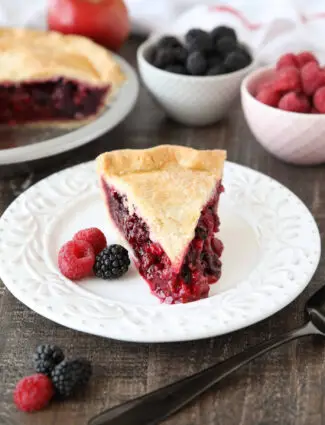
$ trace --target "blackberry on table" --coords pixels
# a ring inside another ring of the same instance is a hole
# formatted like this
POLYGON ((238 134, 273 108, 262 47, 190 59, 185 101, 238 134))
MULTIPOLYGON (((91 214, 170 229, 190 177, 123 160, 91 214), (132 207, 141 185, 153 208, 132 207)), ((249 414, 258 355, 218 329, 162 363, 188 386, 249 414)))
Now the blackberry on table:
POLYGON ((250 64, 251 63, 251 59, 241 51, 237 50, 232 52, 227 55, 225 59, 224 64, 228 72, 233 72, 244 68, 250 64))
POLYGON ((77 360, 67 361, 65 360, 58 364, 53 370, 51 374, 52 381, 56 392, 56 395, 62 398, 67 398, 74 394, 78 390, 85 386, 88 382, 92 374, 92 370, 90 362, 84 359, 75 359, 77 360))
POLYGON ((222 55, 225 55, 235 50, 237 46, 237 42, 231 37, 226 36, 219 39, 216 44, 217 51, 222 55))
POLYGON ((157 43, 157 47, 158 49, 163 48, 173 48, 182 47, 182 45, 181 43, 176 37, 172 36, 163 36, 157 43))
POLYGON ((207 67, 207 62, 205 58, 201 52, 197 51, 190 54, 187 59, 186 66, 188 72, 193 75, 201 75, 205 74, 207 67))
POLYGON ((50 376, 51 372, 57 364, 64 360, 64 355, 62 349, 54 345, 47 344, 43 344, 38 346, 33 356, 33 361, 36 372, 50 376))
POLYGON ((174 64, 167 66, 165 69, 166 71, 174 73, 179 74, 187 75, 188 74, 186 69, 183 65, 179 64, 174 64))
POLYGON ((98 255, 96 257, 94 268, 94 272, 97 277, 104 279, 115 279, 120 277, 126 273, 129 267, 130 263, 128 252, 125 248, 120 245, 115 244, 106 248, 98 255))
POLYGON ((236 41, 237 41, 237 37, 236 33, 234 29, 226 26, 218 26, 211 31, 210 35, 212 39, 216 42, 221 38, 224 37, 228 37, 232 38, 236 41))
POLYGON ((221 63, 218 65, 216 65, 208 69, 206 73, 207 76, 211 76, 222 75, 227 73, 227 70, 225 66, 221 63))

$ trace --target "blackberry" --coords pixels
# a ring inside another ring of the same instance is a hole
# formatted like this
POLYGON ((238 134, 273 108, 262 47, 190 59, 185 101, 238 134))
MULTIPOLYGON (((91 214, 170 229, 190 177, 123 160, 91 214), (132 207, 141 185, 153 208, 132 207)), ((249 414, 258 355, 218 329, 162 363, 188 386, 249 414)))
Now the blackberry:
POLYGON ((174 49, 169 47, 170 48, 161 48, 156 50, 153 61, 153 65, 159 68, 163 68, 173 63, 174 63, 175 56, 174 49))
POLYGON ((167 66, 165 69, 166 71, 178 74, 182 74, 185 75, 187 74, 187 70, 186 69, 183 65, 179 64, 174 64, 167 66))
POLYGON ((221 63, 218 65, 216 65, 208 69, 206 73, 207 76, 213 76, 226 74, 228 72, 225 66, 221 63))
POLYGON ((226 36, 228 37, 223 37, 218 40, 216 44, 217 51, 222 55, 224 56, 231 52, 235 50, 237 46, 237 42, 231 37, 226 36))
POLYGON ((173 49, 174 60, 173 62, 175 63, 184 64, 187 58, 188 54, 187 50, 182 46, 173 49))
POLYGON ((207 60, 208 68, 210 68, 214 67, 223 63, 223 59, 218 55, 211 55, 207 57, 207 60))
POLYGON ((228 54, 226 58, 225 59, 224 64, 228 72, 233 72, 241 69, 246 67, 247 66, 251 63, 251 59, 246 54, 239 50, 237 50, 228 54))
POLYGON ((202 54, 201 52, 197 51, 192 53, 188 56, 188 58, 186 64, 187 70, 190 74, 195 75, 202 75, 206 72, 207 66, 207 62, 205 58, 202 54))
POLYGON ((57 364, 64 360, 64 355, 61 349, 54 345, 44 344, 37 347, 36 351, 33 356, 33 361, 36 372, 44 374, 50 376, 51 372, 57 364))
POLYGON ((181 43, 176 37, 172 36, 165 36, 158 40, 156 47, 157 45, 157 49, 164 48, 173 48, 182 47, 182 45, 181 43))
POLYGON ((225 26, 218 26, 211 31, 210 35, 212 39, 213 39, 215 43, 221 38, 224 37, 228 37, 233 38, 236 42, 237 40, 237 36, 235 30, 229 27, 225 26))
POLYGON ((118 278, 125 274, 129 268, 130 262, 128 251, 123 247, 119 245, 115 244, 105 248, 101 253, 96 256, 94 268, 94 272, 97 277, 104 279, 111 279, 118 278))
POLYGON ((52 370, 51 377, 56 393, 60 398, 67 398, 74 394, 78 390, 85 386, 88 382, 92 374, 92 370, 90 362, 84 359, 75 359, 77 360, 67 361, 65 360, 60 363, 52 370))
POLYGON ((192 29, 187 32, 187 33, 185 37, 187 50, 191 53, 195 51, 208 52, 213 50, 213 43, 209 33, 199 29, 192 29))

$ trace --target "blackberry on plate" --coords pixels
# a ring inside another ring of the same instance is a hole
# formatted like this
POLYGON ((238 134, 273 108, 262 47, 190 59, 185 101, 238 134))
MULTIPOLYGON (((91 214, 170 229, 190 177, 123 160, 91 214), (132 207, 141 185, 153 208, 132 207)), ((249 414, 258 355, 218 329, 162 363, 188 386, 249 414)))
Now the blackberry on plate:
POLYGON ((225 66, 221 63, 218 65, 216 65, 208 69, 206 73, 207 76, 213 76, 226 74, 228 72, 225 66))
POLYGON ((235 41, 237 40, 237 36, 235 30, 232 28, 225 26, 218 26, 211 31, 210 35, 214 42, 218 42, 216 41, 223 37, 230 37, 234 39, 235 41))
POLYGON ((208 52, 212 50, 213 50, 213 43, 209 33, 199 29, 193 29, 188 31, 185 37, 187 50, 191 53, 195 51, 208 52))
POLYGON ((157 47, 158 49, 163 48, 173 48, 182 47, 182 45, 181 43, 176 37, 172 36, 163 36, 157 43, 157 47))
POLYGON ((222 55, 225 55, 235 50, 237 46, 237 42, 232 38, 227 36, 228 37, 223 37, 218 40, 216 44, 217 51, 222 55))
POLYGON ((100 254, 99 253, 96 257, 94 268, 94 272, 97 277, 104 279, 115 279, 120 277, 126 273, 129 267, 130 263, 128 252, 125 248, 120 245, 115 244, 105 248, 100 254))
POLYGON ((251 63, 251 59, 241 51, 237 50, 230 53, 229 53, 225 59, 224 64, 228 72, 233 72, 244 68, 250 64, 251 63))
POLYGON ((50 376, 51 372, 57 364, 58 364, 64 359, 64 355, 62 350, 58 347, 54 345, 47 344, 43 344, 38 346, 33 356, 33 361, 36 372, 50 376))
POLYGON ((166 71, 174 73, 179 74, 187 75, 188 74, 186 69, 183 65, 179 64, 174 64, 167 66, 165 69, 166 71))
POLYGON ((85 386, 88 382, 92 374, 92 370, 90 362, 84 359, 75 359, 77 360, 67 361, 65 360, 58 364, 53 370, 51 374, 52 381, 57 395, 62 398, 67 398, 74 394, 78 390, 85 386))
POLYGON ((202 75, 206 72, 207 66, 207 62, 205 58, 201 52, 197 51, 190 54, 187 59, 186 66, 188 72, 193 75, 202 75))

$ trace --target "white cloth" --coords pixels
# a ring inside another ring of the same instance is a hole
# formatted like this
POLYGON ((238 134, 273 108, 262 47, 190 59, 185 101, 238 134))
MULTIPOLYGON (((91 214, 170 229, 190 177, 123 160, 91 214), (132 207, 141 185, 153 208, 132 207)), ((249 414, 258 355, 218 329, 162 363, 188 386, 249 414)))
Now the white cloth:
MULTIPOLYGON (((174 0, 126 0, 128 7, 134 31, 147 34, 168 31, 178 33, 183 33, 191 27, 200 27, 204 29, 210 29, 217 25, 222 24, 230 25, 236 29, 240 39, 252 47, 262 62, 274 62, 279 55, 287 51, 313 50, 325 61, 325 1, 321 0, 227 0, 220 1, 174 0)), ((0 26, 28 26, 46 28, 46 10, 47 0, 0 0, 0 26)))

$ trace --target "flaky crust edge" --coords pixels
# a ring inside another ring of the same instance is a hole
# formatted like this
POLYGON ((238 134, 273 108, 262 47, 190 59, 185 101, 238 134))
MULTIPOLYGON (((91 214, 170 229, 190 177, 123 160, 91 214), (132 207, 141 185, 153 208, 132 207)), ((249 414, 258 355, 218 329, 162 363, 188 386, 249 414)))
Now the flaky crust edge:
POLYGON ((128 149, 106 152, 98 156, 96 160, 96 167, 98 174, 105 177, 116 176, 122 176, 126 174, 155 171, 163 169, 169 165, 174 164, 186 169, 210 172, 218 178, 222 178, 224 163, 226 159, 226 151, 222 150, 199 150, 188 147, 173 145, 162 145, 156 147, 145 149, 128 149))

